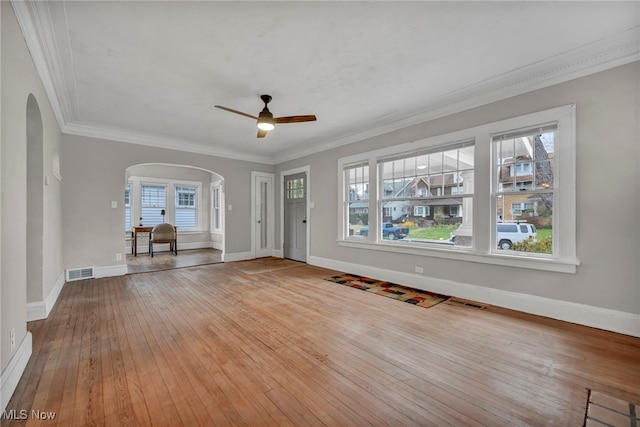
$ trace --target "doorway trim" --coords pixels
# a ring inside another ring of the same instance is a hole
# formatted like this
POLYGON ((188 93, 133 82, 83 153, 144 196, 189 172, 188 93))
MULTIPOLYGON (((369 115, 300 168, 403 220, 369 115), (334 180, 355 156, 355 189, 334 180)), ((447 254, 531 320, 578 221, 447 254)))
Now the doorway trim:
POLYGON ((271 180, 271 188, 267 195, 267 241, 270 248, 270 255, 273 255, 274 247, 274 185, 275 175, 272 173, 253 171, 251 173, 251 210, 250 214, 251 222, 251 253, 254 260, 257 256, 256 225, 256 207, 258 191, 256 187, 256 178, 267 178, 271 180))
POLYGON ((308 262, 310 255, 310 225, 311 223, 310 207, 314 202, 310 202, 311 198, 311 190, 310 165, 300 167, 279 172, 279 200, 280 204, 279 211, 279 249, 275 250, 273 255, 283 259, 284 253, 284 196, 285 192, 284 183, 286 176, 293 175, 304 172, 306 176, 306 191, 307 193, 305 211, 307 220, 306 235, 306 262, 308 262))

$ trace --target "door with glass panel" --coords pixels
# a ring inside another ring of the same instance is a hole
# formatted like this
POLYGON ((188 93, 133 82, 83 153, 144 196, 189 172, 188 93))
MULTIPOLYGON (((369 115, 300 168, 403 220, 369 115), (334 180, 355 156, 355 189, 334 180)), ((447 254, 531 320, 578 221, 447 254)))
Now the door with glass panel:
POLYGON ((254 174, 254 181, 253 185, 254 191, 253 226, 255 254, 256 258, 271 256, 273 249, 273 202, 272 198, 273 190, 273 175, 266 175, 254 174))
POLYGON ((307 177, 305 172, 299 174, 284 176, 284 257, 290 259, 303 262, 307 262, 307 187, 307 177))

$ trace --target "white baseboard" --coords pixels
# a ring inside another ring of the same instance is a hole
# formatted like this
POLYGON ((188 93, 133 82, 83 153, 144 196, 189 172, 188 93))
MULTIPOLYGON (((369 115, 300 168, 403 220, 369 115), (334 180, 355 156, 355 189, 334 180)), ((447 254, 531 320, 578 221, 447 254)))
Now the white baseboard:
MULTIPOLYGON (((182 250, 199 249, 208 248, 212 248, 213 246, 212 242, 208 241, 209 242, 204 242, 182 243, 178 242, 178 251, 182 250)), ((167 252, 169 250, 167 244, 166 248, 167 252)))
POLYGON ((309 264, 334 270, 341 271, 396 283, 414 288, 489 304, 541 316, 633 336, 640 337, 640 315, 593 306, 485 287, 414 274, 394 271, 320 257, 310 256, 309 264))
POLYGON ((219 250, 224 251, 224 243, 212 242, 211 245, 212 248, 219 250))
POLYGON ((238 252, 236 253, 226 253, 225 252, 223 261, 226 262, 240 261, 245 260, 254 259, 254 255, 253 252, 238 252))
MULTIPOLYGON (((213 248, 223 250, 224 245, 210 242, 200 242, 182 243, 178 242, 178 250, 200 249, 207 248, 213 248), (223 247, 216 247, 216 245, 221 246, 223 247)), ((169 244, 156 244, 154 247, 154 252, 169 251, 169 244)), ((137 249, 137 253, 142 254, 149 254, 148 245, 138 245, 137 249)), ((125 246, 125 252, 128 256, 132 254, 132 246, 125 246)))
POLYGON ((27 322, 35 321, 45 319, 47 315, 46 305, 44 301, 37 301, 35 302, 27 303, 27 322))
POLYGON ((118 265, 95 267, 94 270, 94 277, 97 278, 119 276, 126 275, 128 271, 126 264, 120 264, 118 265))
POLYGON ((46 319, 56 303, 65 281, 65 277, 64 273, 61 273, 49 294, 44 301, 40 301, 32 302, 27 304, 27 322, 46 319))
POLYGON ((283 258, 283 250, 281 250, 273 249, 272 256, 278 258, 283 258))
POLYGON ((0 376, 0 410, 4 411, 15 390, 32 354, 32 334, 28 331, 5 369, 0 376))

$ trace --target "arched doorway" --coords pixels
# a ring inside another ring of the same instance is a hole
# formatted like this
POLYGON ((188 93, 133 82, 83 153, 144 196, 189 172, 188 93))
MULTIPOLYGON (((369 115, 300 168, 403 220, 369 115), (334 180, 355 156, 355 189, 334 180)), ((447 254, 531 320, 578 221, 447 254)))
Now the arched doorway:
POLYGON ((43 124, 39 105, 33 94, 29 94, 26 105, 26 135, 27 157, 27 234, 26 238, 27 246, 27 303, 43 301, 45 296, 43 294, 43 228, 44 204, 43 187, 44 183, 43 124))
POLYGON ((142 271, 153 271, 158 266, 165 268, 180 267, 220 262, 224 260, 225 231, 224 218, 224 177, 213 171, 188 165, 160 163, 133 164, 126 169, 124 186, 125 198, 124 226, 126 233, 127 268, 130 273, 142 271), (178 257, 169 256, 168 247, 159 246, 161 260, 154 244, 154 258, 150 258, 148 252, 148 232, 141 231, 162 222, 170 222, 178 227, 178 257))

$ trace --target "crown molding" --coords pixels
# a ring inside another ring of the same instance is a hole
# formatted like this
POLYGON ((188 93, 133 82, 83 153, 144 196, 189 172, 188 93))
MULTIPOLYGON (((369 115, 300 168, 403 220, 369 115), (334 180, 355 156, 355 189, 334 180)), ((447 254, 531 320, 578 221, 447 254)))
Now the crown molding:
POLYGON ((273 157, 249 154, 202 145, 191 142, 191 141, 154 135, 137 133, 128 130, 112 129, 108 129, 95 126, 74 123, 64 125, 62 132, 67 134, 134 144, 206 155, 230 159, 274 165, 275 161, 273 157))
POLYGON ((363 128, 347 134, 340 134, 308 141, 298 148, 283 150, 274 155, 281 163, 374 137, 492 103, 540 89, 634 62, 640 61, 640 27, 635 27, 616 35, 523 67, 493 78, 448 94, 434 100, 422 108, 422 112, 410 115, 405 112, 387 116, 382 119, 386 124, 372 128, 363 128))
POLYGON ((11 3, 33 61, 41 80, 59 126, 62 129, 67 121, 71 121, 73 111, 70 97, 68 96, 63 71, 62 62, 59 54, 51 21, 51 16, 48 2, 44 2, 17 0, 12 0, 11 3))
POLYGON ((520 68, 437 98, 425 105, 419 113, 401 112, 390 114, 380 119, 383 124, 375 127, 361 128, 309 140, 296 147, 284 149, 271 156, 262 156, 211 147, 191 141, 142 134, 123 129, 108 129, 81 123, 76 119, 75 84, 71 88, 67 85, 64 76, 65 63, 61 56, 70 57, 70 52, 60 52, 57 47, 55 32, 51 23, 51 14, 64 14, 64 10, 58 10, 48 2, 11 0, 15 12, 26 42, 60 128, 65 133, 195 153, 268 164, 278 164, 363 140, 526 93, 640 60, 640 27, 635 27, 613 36, 520 68))

